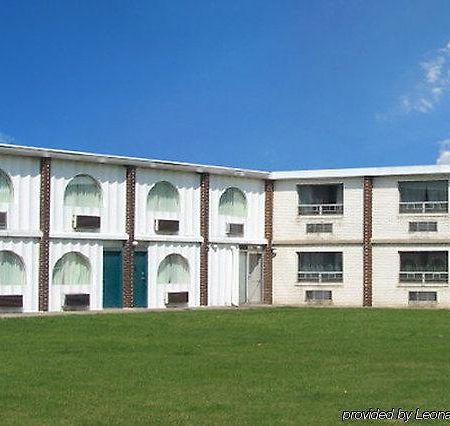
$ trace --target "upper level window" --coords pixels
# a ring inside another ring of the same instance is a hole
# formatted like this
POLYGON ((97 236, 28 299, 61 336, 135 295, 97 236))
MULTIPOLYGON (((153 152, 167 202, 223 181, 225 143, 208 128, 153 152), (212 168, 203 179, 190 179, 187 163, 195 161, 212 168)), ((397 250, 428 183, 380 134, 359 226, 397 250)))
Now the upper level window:
POLYGON ((179 194, 177 189, 171 184, 168 182, 162 181, 155 184, 151 189, 148 194, 147 203, 147 209, 156 212, 178 212, 179 208, 179 194))
POLYGON ((158 269, 157 280, 157 284, 188 284, 190 281, 189 266, 188 262, 185 258, 178 254, 171 254, 166 257, 160 264, 158 269))
POLYGON ((298 255, 299 264, 298 273, 298 282, 342 282, 343 278, 343 269, 342 252, 300 252, 298 255))
POLYGON ((439 180, 437 181, 411 181, 399 182, 400 203, 399 208, 400 213, 444 213, 448 212, 448 180, 439 180))
POLYGON ((76 252, 70 252, 62 256, 57 262, 53 270, 53 284, 62 285, 89 285, 91 281, 91 269, 89 261, 84 255, 76 252))
POLYGON ((13 252, 9 251, 0 251, 0 285, 24 285, 26 280, 25 277, 25 270, 24 265, 21 258, 13 252))
POLYGON ((320 215, 343 214, 343 184, 321 184, 319 185, 298 185, 297 189, 299 198, 299 215, 320 215))
POLYGON ((0 203, 8 203, 12 201, 13 197, 13 191, 11 182, 8 176, 4 172, 0 170, 0 203))
POLYGON ((240 217, 247 217, 247 201, 244 193, 237 188, 231 187, 224 191, 220 198, 219 205, 219 214, 240 217))
POLYGON ((64 204, 67 206, 77 207, 100 208, 102 201, 102 194, 100 186, 95 179, 87 175, 78 175, 70 181, 66 188, 64 196, 64 204))
POLYGON ((427 283, 431 283, 436 282, 440 283, 444 282, 448 282, 448 251, 421 251, 419 252, 400 252, 400 271, 399 278, 400 282, 427 283))

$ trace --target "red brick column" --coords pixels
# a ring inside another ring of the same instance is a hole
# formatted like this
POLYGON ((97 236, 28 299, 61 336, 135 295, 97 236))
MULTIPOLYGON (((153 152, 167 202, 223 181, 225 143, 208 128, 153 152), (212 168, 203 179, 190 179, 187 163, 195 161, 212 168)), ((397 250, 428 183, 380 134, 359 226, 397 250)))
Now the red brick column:
POLYGON ((200 305, 205 306, 208 304, 208 262, 209 240, 209 202, 210 182, 208 173, 203 173, 201 176, 201 184, 200 188, 201 194, 200 217, 200 231, 203 238, 200 249, 200 305))
POLYGON ((128 166, 126 169, 126 233, 128 234, 128 238, 124 245, 123 254, 123 305, 127 308, 132 308, 134 305, 134 293, 133 289, 134 285, 134 246, 133 244, 135 236, 135 199, 136 177, 136 168, 132 166, 128 166))
POLYGON ((40 224, 41 238, 39 244, 39 262, 38 281, 39 311, 48 311, 49 303, 49 282, 50 278, 49 263, 50 241, 50 200, 51 178, 51 158, 41 158, 40 165, 40 224))
POLYGON ((363 204, 364 202, 363 211, 363 306, 372 306, 372 204, 373 182, 373 177, 364 177, 363 182, 363 204))
POLYGON ((273 249, 272 245, 273 241, 273 208, 274 186, 274 182, 266 179, 265 184, 265 236, 267 243, 263 257, 263 281, 264 285, 263 298, 263 302, 267 304, 273 304, 273 249))

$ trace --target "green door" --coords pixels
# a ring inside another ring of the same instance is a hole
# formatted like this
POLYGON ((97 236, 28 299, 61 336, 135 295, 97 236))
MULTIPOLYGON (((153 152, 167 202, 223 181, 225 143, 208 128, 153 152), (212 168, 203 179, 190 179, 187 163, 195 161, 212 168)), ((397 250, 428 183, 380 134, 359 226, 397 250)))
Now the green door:
POLYGON ((148 276, 147 271, 147 252, 138 251, 134 253, 135 258, 134 275, 134 306, 141 308, 147 307, 148 276))
POLYGON ((122 267, 122 255, 121 251, 104 251, 103 258, 103 308, 123 308, 123 290, 122 267))

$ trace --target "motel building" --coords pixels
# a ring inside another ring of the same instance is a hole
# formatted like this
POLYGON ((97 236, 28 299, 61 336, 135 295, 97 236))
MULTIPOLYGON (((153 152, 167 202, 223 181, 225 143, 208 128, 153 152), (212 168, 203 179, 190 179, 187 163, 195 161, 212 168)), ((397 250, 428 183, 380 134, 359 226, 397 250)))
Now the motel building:
POLYGON ((93 154, 0 144, 0 311, 41 312, 47 311, 218 306, 236 306, 266 304, 398 307, 419 306, 450 307, 449 272, 450 223, 448 204, 450 166, 427 166, 276 172, 270 172, 93 154))

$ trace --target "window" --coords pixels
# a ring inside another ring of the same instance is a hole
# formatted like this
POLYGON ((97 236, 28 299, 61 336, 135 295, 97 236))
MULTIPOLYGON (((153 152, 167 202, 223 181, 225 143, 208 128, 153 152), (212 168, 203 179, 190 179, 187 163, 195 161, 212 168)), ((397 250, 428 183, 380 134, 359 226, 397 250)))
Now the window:
POLYGON ((224 191, 220 198, 219 205, 219 214, 240 217, 247 217, 247 203, 246 198, 243 192, 237 188, 229 188, 224 191))
POLYGON ((440 180, 438 181, 417 181, 399 182, 400 203, 399 208, 400 213, 444 213, 448 212, 448 180, 440 180))
POLYGON ((57 262, 53 270, 53 284, 58 285, 89 285, 91 281, 91 269, 89 261, 84 255, 76 252, 70 252, 61 257, 57 262))
POLYGON ((19 256, 14 253, 10 251, 0 251, 0 285, 5 285, 18 286, 25 285, 26 281, 25 272, 25 268, 22 260, 19 256))
POLYGON ((179 194, 177 189, 169 182, 162 181, 155 184, 151 189, 148 194, 147 203, 147 209, 154 212, 170 212, 174 213, 178 212, 179 208, 179 194))
POLYGON ((400 252, 400 271, 399 278, 400 282, 423 283, 448 283, 448 251, 424 251, 422 252, 400 252))
POLYGON ((299 199, 299 215, 330 215, 343 214, 343 184, 334 184, 330 185, 300 185, 297 187, 299 199))
POLYGON ((70 181, 66 188, 64 196, 64 202, 65 206, 95 208, 100 208, 102 201, 102 195, 100 187, 96 180, 89 176, 85 175, 78 175, 70 181))
POLYGON ((409 292, 408 298, 409 302, 417 303, 418 302, 433 303, 437 302, 437 292, 419 291, 412 291, 414 292, 409 292))
POLYGON ((331 302, 332 300, 332 291, 328 290, 307 290, 305 293, 305 301, 308 302, 331 302))
POLYGON ((8 203, 12 202, 13 198, 13 191, 11 182, 8 176, 4 172, 0 170, 0 203, 8 203))
POLYGON ((306 227, 306 232, 309 233, 332 233, 332 223, 316 223, 314 224, 307 224, 306 227))
POLYGON ((343 282, 343 271, 342 252, 303 252, 298 253, 299 261, 298 282, 343 282))
POLYGON ((409 222, 409 231, 412 232, 437 232, 437 222, 409 222))
POLYGON ((159 284, 186 284, 190 283, 189 264, 185 258, 178 254, 171 254, 166 257, 160 264, 158 269, 157 282, 159 284))

